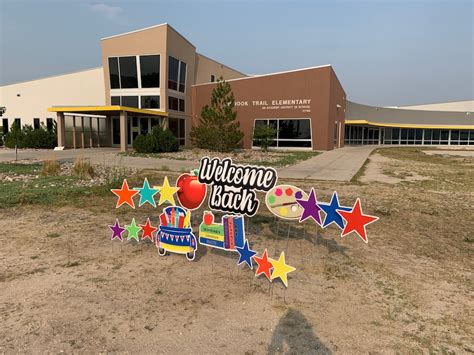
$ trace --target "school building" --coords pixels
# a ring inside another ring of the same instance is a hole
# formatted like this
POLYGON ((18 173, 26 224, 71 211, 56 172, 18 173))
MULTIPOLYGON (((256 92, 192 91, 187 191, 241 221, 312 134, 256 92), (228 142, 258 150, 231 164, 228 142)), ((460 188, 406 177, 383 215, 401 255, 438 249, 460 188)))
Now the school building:
POLYGON ((5 134, 14 123, 21 127, 26 124, 38 128, 43 124, 50 128, 57 124, 58 146, 69 148, 98 147, 116 147, 124 151, 133 146, 134 139, 140 134, 146 134, 156 125, 167 127, 174 133, 181 145, 190 146, 189 132, 198 123, 202 106, 209 104, 212 90, 221 76, 231 84, 236 103, 237 118, 244 133, 243 148, 254 148, 252 137, 254 126, 265 125, 275 127, 277 135, 272 146, 277 149, 301 149, 328 150, 352 144, 421 144, 474 145, 474 100, 405 107, 376 107, 350 102, 332 66, 326 65, 269 74, 249 76, 197 52, 196 47, 167 23, 101 39, 102 54, 102 67, 0 87, 0 106, 7 107, 0 123, 5 134))

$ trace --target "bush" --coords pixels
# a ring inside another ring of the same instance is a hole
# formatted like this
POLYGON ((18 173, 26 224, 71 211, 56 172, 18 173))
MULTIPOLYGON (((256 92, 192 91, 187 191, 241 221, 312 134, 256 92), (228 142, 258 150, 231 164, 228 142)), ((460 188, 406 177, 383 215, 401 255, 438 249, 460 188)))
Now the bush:
POLYGON ((137 136, 134 140, 133 147, 137 153, 150 153, 173 152, 179 150, 179 144, 176 138, 170 130, 163 130, 160 126, 155 126, 152 131, 152 133, 137 136))
POLYGON ((59 174, 60 170, 60 164, 55 160, 47 160, 43 162, 43 165, 41 174, 44 176, 55 176, 59 174))
POLYGON ((55 130, 47 130, 46 126, 42 124, 39 129, 35 129, 30 125, 24 125, 22 130, 17 126, 14 123, 11 127, 10 132, 6 134, 5 141, 5 146, 9 148, 15 148, 16 145, 19 148, 51 149, 52 149, 57 145, 57 141, 56 134, 55 130))
POLYGON ((179 150, 179 144, 176 138, 170 130, 164 130, 160 129, 158 136, 157 144, 155 148, 159 152, 174 152, 179 150))
POLYGON ((133 143, 133 147, 137 153, 153 153, 155 150, 155 140, 152 134, 147 134, 145 135, 139 135, 134 139, 133 143))
POLYGON ((73 170, 74 175, 77 175, 80 179, 91 178, 94 176, 94 169, 90 163, 90 162, 85 160, 82 158, 77 158, 74 163, 73 170))
POLYGON ((268 149, 272 144, 276 138, 277 134, 277 130, 272 127, 268 126, 264 125, 266 126, 256 126, 254 130, 253 136, 254 144, 255 146, 259 146, 263 151, 268 151, 268 149))

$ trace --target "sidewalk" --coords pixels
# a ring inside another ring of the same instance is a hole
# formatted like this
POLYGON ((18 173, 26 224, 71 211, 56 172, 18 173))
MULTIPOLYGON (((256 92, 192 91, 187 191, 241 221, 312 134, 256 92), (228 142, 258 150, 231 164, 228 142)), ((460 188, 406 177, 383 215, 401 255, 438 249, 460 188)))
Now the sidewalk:
POLYGON ((285 178, 343 181, 350 181, 354 175, 358 172, 372 151, 379 146, 359 146, 357 147, 346 147, 324 152, 312 158, 289 167, 279 170, 278 173, 279 177, 285 178))

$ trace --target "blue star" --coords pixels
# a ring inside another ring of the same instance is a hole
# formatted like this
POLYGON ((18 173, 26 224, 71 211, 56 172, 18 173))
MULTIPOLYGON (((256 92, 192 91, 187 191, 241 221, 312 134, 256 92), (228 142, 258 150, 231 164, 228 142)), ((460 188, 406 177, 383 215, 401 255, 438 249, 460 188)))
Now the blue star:
POLYGON ((236 247, 236 249, 240 255, 238 265, 242 264, 244 261, 252 270, 253 268, 252 258, 258 253, 253 250, 249 249, 248 241, 246 240, 244 245, 242 248, 236 247))
POLYGON ((156 207, 156 203, 153 197, 153 196, 159 192, 159 190, 154 188, 150 188, 147 178, 145 178, 142 188, 135 188, 135 190, 138 190, 140 195, 139 207, 140 207, 147 202, 153 206, 154 207, 156 207))
POLYGON ((324 228, 334 222, 340 229, 344 229, 344 222, 341 216, 336 210, 349 211, 353 209, 339 204, 338 196, 336 191, 334 191, 331 200, 330 204, 322 203, 318 203, 318 205, 326 214, 324 222, 322 226, 324 228))

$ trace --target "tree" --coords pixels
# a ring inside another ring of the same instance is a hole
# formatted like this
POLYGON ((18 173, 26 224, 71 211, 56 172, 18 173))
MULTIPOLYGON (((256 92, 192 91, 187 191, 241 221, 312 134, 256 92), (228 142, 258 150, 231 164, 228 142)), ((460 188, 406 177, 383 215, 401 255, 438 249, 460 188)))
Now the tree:
POLYGON ((276 129, 270 126, 264 125, 259 125, 254 128, 253 138, 254 144, 255 146, 259 146, 264 152, 268 151, 268 149, 272 144, 276 138, 277 137, 277 133, 276 129))
POLYGON ((193 144, 200 148, 223 152, 229 152, 237 148, 241 147, 241 142, 244 135, 240 130, 240 124, 236 119, 238 113, 234 110, 235 102, 230 84, 226 82, 220 76, 216 87, 212 90, 211 104, 203 107, 201 113, 199 125, 192 128, 190 134, 193 144))

